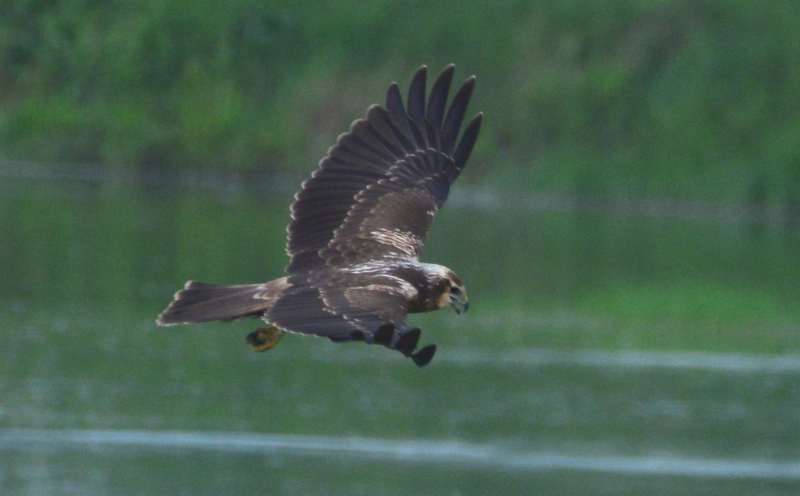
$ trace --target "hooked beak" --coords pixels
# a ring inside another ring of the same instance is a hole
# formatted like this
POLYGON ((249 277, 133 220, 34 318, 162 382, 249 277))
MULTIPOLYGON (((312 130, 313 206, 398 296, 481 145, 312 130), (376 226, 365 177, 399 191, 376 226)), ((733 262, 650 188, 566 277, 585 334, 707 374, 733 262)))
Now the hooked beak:
POLYGON ((464 313, 468 311, 470 305, 466 294, 462 292, 461 294, 457 295, 451 294, 449 298, 451 305, 457 314, 464 313))

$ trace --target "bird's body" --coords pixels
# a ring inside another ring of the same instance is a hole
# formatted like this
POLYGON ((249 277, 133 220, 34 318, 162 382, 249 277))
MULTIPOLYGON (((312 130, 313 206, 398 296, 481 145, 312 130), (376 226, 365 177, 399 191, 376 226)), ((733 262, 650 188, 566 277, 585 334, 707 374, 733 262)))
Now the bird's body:
POLYGON ((385 107, 371 106, 365 119, 354 121, 349 132, 341 135, 297 194, 291 208, 287 247, 290 260, 286 276, 264 283, 231 286, 188 282, 158 319, 159 326, 254 317, 260 318, 268 325, 249 334, 248 342, 260 351, 273 348, 284 331, 326 337, 334 341, 358 341, 381 344, 411 357, 421 366, 430 362, 436 349, 433 344, 416 351, 420 330, 407 325, 406 314, 431 311, 451 305, 460 313, 468 308, 466 291, 460 277, 444 266, 420 262, 418 258, 435 214, 447 198, 449 188, 462 169, 474 145, 480 127, 481 115, 474 117, 458 141, 462 119, 474 85, 474 77, 467 80, 455 96, 445 116, 446 102, 454 66, 450 65, 440 74, 427 101, 425 94, 426 68, 419 69, 412 82, 406 110, 396 84, 390 85, 385 107))

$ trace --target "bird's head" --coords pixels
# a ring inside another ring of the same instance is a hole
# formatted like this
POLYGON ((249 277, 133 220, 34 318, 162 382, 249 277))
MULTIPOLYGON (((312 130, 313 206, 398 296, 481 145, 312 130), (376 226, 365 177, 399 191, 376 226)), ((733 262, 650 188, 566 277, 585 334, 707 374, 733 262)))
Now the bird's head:
POLYGON ((449 279, 450 283, 448 294, 449 303, 459 315, 469 309, 469 301, 465 285, 458 276, 452 274, 453 277, 449 279))
POLYGON ((437 299, 438 308, 443 308, 449 304, 459 314, 466 312, 469 308, 469 301, 466 288, 461 278, 449 269, 442 271, 437 286, 442 292, 437 299))

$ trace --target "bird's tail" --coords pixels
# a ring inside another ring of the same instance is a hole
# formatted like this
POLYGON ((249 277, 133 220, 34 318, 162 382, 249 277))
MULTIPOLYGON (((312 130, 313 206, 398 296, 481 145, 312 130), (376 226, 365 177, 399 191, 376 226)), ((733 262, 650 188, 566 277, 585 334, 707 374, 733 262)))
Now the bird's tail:
POLYGON ((188 281, 182 290, 175 293, 173 300, 159 316, 156 322, 159 326, 164 326, 195 323, 220 320, 230 320, 250 316, 256 316, 267 310, 271 303, 268 295, 270 283, 261 284, 223 285, 211 284, 188 281))

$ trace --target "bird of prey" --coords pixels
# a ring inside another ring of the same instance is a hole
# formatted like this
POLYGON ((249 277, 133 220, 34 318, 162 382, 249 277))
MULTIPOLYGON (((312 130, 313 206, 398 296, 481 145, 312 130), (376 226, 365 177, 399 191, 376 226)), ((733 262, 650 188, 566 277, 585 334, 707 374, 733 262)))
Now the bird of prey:
POLYGON ((454 65, 445 67, 426 96, 427 67, 423 66, 413 76, 405 104, 396 82, 389 85, 384 106, 371 105, 364 118, 353 121, 348 132, 341 134, 297 193, 291 207, 286 250, 290 260, 284 277, 260 284, 220 285, 188 281, 156 321, 161 326, 253 317, 263 320, 267 325, 247 335, 247 341, 257 352, 273 348, 284 333, 297 333, 325 337, 335 342, 356 341, 382 345, 411 358, 419 366, 428 365, 436 351, 436 344, 417 349, 421 331, 405 322, 408 313, 433 311, 450 305, 460 314, 469 307, 465 284, 449 267, 419 261, 426 235, 438 210, 443 206, 450 188, 463 169, 477 139, 482 120, 482 113, 475 115, 461 134, 462 122, 475 85, 475 77, 468 77, 447 106, 454 65))

